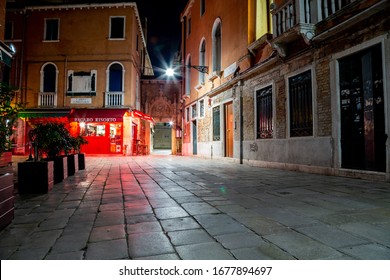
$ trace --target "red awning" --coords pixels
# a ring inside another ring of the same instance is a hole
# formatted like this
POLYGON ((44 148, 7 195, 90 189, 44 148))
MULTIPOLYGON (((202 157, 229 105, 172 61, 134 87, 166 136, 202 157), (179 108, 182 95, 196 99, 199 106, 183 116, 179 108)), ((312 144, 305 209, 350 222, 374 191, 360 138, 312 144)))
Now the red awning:
POLYGON ((68 119, 72 122, 123 122, 123 118, 125 114, 129 112, 129 110, 127 109, 73 109, 70 114, 68 119))
POLYGON ((140 111, 134 109, 133 111, 132 109, 132 113, 134 117, 137 117, 144 120, 149 121, 153 123, 154 123, 154 121, 152 117, 140 111))

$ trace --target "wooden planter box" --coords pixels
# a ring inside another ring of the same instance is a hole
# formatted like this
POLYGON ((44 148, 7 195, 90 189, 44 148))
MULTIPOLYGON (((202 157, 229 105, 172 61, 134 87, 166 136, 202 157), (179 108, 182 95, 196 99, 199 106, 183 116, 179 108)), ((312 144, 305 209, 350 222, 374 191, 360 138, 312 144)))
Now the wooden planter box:
POLYGON ((54 158, 54 184, 61 182, 66 178, 68 177, 68 161, 66 156, 62 156, 54 158))
POLYGON ((53 188, 54 182, 54 161, 43 161, 31 162, 27 161, 18 163, 18 189, 20 194, 47 193, 53 188))
POLYGON ((72 154, 67 156, 68 172, 68 176, 73 176, 79 169, 78 158, 78 154, 72 154))
MULTIPOLYGON (((9 223, 11 223, 14 217, 14 193, 13 174, 11 173, 4 173, 6 174, 0 174, 0 230, 1 230, 6 227, 9 223)), ((1 173, 1 169, 0 172, 1 173)))
POLYGON ((78 166, 79 170, 85 170, 85 154, 80 154, 82 153, 78 154, 78 166))

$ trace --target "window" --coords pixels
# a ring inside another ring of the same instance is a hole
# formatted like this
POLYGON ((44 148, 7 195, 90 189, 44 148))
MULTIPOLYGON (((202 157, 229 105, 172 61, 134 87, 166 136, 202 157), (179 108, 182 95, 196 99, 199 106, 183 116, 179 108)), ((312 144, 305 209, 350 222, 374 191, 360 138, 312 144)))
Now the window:
MULTIPOLYGON (((206 44, 204 39, 203 39, 200 46, 199 59, 199 66, 205 66, 205 52, 206 44)), ((199 83, 200 85, 204 85, 205 83, 205 73, 201 72, 199 72, 199 83)))
POLYGON ((87 136, 105 136, 105 125, 101 125, 94 123, 90 123, 85 126, 81 126, 80 129, 80 135, 87 136))
POLYGON ((290 137, 309 136, 313 136, 313 125, 312 102, 312 85, 311 70, 307 71, 293 77, 289 78, 289 101, 290 115, 289 113, 290 121, 290 137))
POLYGON ((202 118, 205 116, 205 111, 204 100, 200 100, 199 103, 199 117, 202 118))
POLYGON ((206 8, 206 3, 205 3, 206 1, 204 0, 200 0, 200 13, 201 17, 205 12, 206 8))
POLYGON ((52 92, 50 93, 56 92, 56 79, 57 73, 55 65, 51 64, 47 64, 43 69, 43 86, 42 91, 45 92, 52 92))
POLYGON ((13 39, 14 34, 13 33, 14 27, 13 22, 7 21, 5 24, 5 28, 4 39, 7 40, 13 40, 14 38, 13 39))
POLYGON ((220 72, 221 70, 221 24, 220 19, 217 19, 214 24, 213 30, 212 33, 212 56, 213 68, 213 72, 220 72))
POLYGON ((125 29, 125 17, 110 17, 110 39, 124 39, 125 29))
POLYGON ((109 86, 108 91, 111 92, 122 92, 123 90, 123 67, 118 63, 113 63, 109 68, 109 86))
POLYGON ((59 19, 45 19, 45 33, 44 40, 47 41, 58 41, 59 39, 59 19))
POLYGON ((218 106, 213 108, 213 141, 219 141, 220 139, 220 107, 218 106))
POLYGON ((188 17, 187 22, 187 35, 188 37, 191 33, 191 26, 192 28, 191 23, 191 19, 192 18, 188 17))
POLYGON ((191 111, 192 112, 191 115, 192 119, 195 119, 197 116, 197 107, 195 103, 193 106, 192 104, 191 111))
POLYGON ((256 91, 256 131, 257 139, 272 138, 273 136, 273 117, 272 94, 272 85, 256 91))
POLYGON ((191 83, 191 57, 192 56, 188 55, 185 70, 185 92, 187 96, 189 96, 191 91, 191 87, 190 89, 191 83))

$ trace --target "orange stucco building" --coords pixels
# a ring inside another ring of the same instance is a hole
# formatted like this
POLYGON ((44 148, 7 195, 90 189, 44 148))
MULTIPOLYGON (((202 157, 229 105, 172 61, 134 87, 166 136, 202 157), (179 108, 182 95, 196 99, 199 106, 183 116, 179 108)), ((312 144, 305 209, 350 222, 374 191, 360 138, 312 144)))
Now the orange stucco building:
MULTIPOLYGON (((136 4, 130 3, 36 5, 13 9, 11 5, 7 10, 7 21, 12 31, 12 36, 8 40, 14 44, 17 50, 11 77, 11 82, 20 88, 19 100, 26 103, 26 110, 20 114, 21 120, 18 124, 15 153, 27 153, 29 145, 28 132, 35 122, 50 121, 62 121, 68 123, 73 134, 85 134, 89 143, 83 148, 86 153, 111 154, 132 154, 139 139, 139 128, 144 121, 150 127, 151 119, 140 111, 140 76, 153 74, 142 27, 136 4)), ((149 138, 142 141, 148 142, 149 138)))

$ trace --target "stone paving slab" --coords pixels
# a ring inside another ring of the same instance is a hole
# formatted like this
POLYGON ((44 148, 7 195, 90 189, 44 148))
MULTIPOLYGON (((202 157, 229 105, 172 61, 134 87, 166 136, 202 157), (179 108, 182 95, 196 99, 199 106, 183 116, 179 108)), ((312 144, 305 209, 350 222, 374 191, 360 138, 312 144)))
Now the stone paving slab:
POLYGON ((127 259, 157 260, 196 259, 258 259, 281 260, 304 259, 342 260, 365 259, 390 259, 390 183, 360 180, 253 167, 222 160, 211 160, 194 157, 152 155, 140 157, 86 157, 87 168, 57 184, 49 194, 16 196, 15 218, 11 224, 0 232, 0 259, 68 259, 72 260, 127 259))

